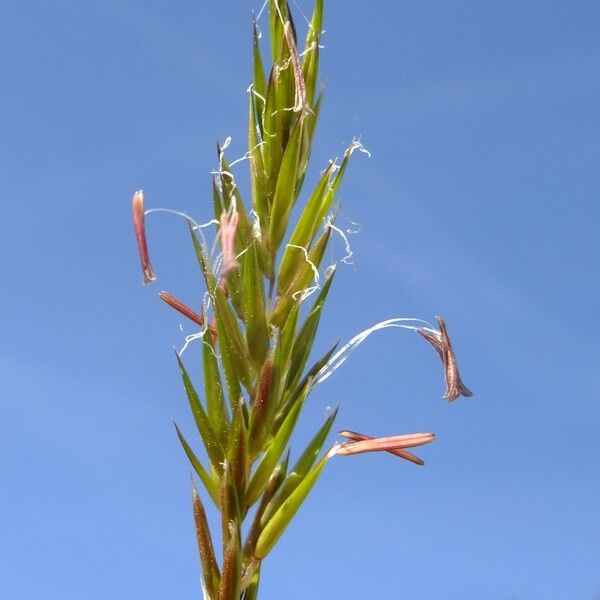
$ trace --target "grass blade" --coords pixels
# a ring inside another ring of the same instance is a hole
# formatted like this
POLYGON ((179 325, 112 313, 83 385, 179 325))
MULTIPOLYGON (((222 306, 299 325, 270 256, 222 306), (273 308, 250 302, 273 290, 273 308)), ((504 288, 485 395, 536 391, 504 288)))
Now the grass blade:
POLYGON ((286 290, 278 293, 278 297, 271 318, 271 324, 280 328, 284 325, 294 306, 299 304, 302 294, 311 287, 311 282, 315 282, 316 276, 315 270, 319 270, 331 233, 331 228, 327 227, 308 254, 308 259, 300 249, 296 250, 302 253, 305 257, 294 276, 290 284, 286 290))
POLYGON ((278 290, 284 290, 288 288, 299 266, 305 259, 302 253, 298 250, 297 246, 308 248, 316 232, 323 222, 317 218, 321 212, 320 208, 328 189, 334 168, 332 163, 321 178, 310 197, 301 215, 286 247, 282 258, 278 274, 278 290))
POLYGON ((282 455, 289 440, 298 418, 303 402, 299 401, 292 408, 273 439, 264 455, 255 472, 251 478, 246 495, 246 506, 251 506, 256 502, 262 493, 274 469, 282 455))
POLYGON ((316 0, 315 6, 307 34, 305 49, 306 54, 303 65, 303 74, 306 86, 307 98, 311 107, 313 106, 318 76, 319 56, 319 42, 321 35, 323 19, 323 0, 316 0))
POLYGON ((310 355, 318 327, 322 310, 324 305, 336 271, 334 269, 327 279, 321 290, 296 339, 293 350, 286 389, 294 388, 301 376, 310 355))
POLYGON ((259 559, 263 559, 270 551, 276 543, 312 489, 323 470, 330 454, 326 454, 321 460, 304 478, 285 501, 281 505, 265 526, 257 542, 254 556, 259 559))
POLYGON ((254 19, 253 24, 253 86, 255 91, 264 99, 267 91, 267 86, 264 67, 260 49, 258 33, 256 22, 254 19))
POLYGON ((193 228, 190 223, 190 232, 195 252, 202 274, 204 278, 206 287, 211 294, 217 285, 217 282, 214 274, 212 270, 212 267, 203 247, 198 238, 193 228))
POLYGON ((214 295, 215 318, 216 318, 220 352, 224 368, 232 409, 240 396, 239 387, 240 381, 248 390, 252 390, 252 380, 250 370, 250 360, 245 338, 242 333, 235 313, 225 297, 223 290, 217 285, 214 295))
POLYGON ((190 462, 206 489, 214 503, 218 506, 219 502, 219 497, 218 482, 206 471, 176 424, 174 424, 180 442, 190 462))
POLYGON ((229 423, 225 399, 222 387, 220 372, 214 346, 207 340, 205 335, 202 342, 204 386, 207 405, 207 414, 209 421, 221 444, 224 447, 227 441, 227 435, 229 423))
POLYGON ((248 250, 244 256, 243 309, 245 315, 246 331, 246 338, 249 354, 257 370, 264 361, 269 345, 269 333, 266 318, 266 309, 263 279, 258 262, 255 242, 248 250))
POLYGON ((275 512, 296 488, 305 477, 313 466, 331 429, 337 415, 337 407, 326 419, 324 423, 309 443, 289 474, 278 488, 265 509, 264 513, 261 517, 261 524, 263 525, 269 521, 275 512))
POLYGON ((218 440, 216 433, 213 429, 199 398, 197 393, 191 381, 179 354, 176 353, 178 363, 184 386, 196 425, 204 444, 209 459, 214 469, 220 472, 220 465, 224 457, 223 450, 218 440))
POLYGON ((298 168, 303 126, 304 120, 298 119, 293 129, 283 157, 279 174, 274 194, 269 227, 269 239, 271 254, 275 255, 284 237, 290 215, 296 196, 296 185, 298 174, 298 168))
POLYGON ((256 543, 262 529, 261 525, 265 511, 273 497, 286 477, 289 458, 289 450, 284 460, 276 466, 270 477, 255 513, 244 547, 244 555, 247 560, 252 557, 256 543))
POLYGON ((252 201, 254 209, 259 219, 261 230, 261 235, 268 231, 269 215, 269 201, 267 185, 261 149, 261 143, 259 140, 259 133, 257 130, 256 103, 261 101, 251 94, 250 96, 248 133, 249 143, 249 159, 251 182, 252 201))

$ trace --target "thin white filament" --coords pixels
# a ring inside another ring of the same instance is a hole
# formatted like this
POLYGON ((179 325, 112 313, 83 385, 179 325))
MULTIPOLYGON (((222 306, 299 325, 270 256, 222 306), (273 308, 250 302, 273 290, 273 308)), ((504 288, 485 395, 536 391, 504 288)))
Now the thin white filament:
POLYGON ((317 267, 310 259, 308 252, 303 246, 292 244, 286 244, 286 247, 295 248, 302 251, 305 257, 305 261, 308 263, 314 274, 314 285, 301 290, 296 291, 292 296, 293 299, 300 297, 300 302, 302 302, 316 291, 320 289, 320 275, 317 267))
POLYGON ((173 209, 165 208, 153 208, 145 211, 144 215, 148 215, 152 213, 163 213, 172 214, 183 218, 192 225, 193 230, 197 230, 201 237, 202 243, 206 248, 207 246, 206 239, 202 230, 214 224, 219 225, 219 223, 215 218, 205 223, 200 224, 187 214, 187 213, 173 209))
POLYGON ((233 166, 246 160, 249 160, 253 152, 258 148, 262 146, 265 142, 263 141, 255 145, 252 149, 247 151, 243 156, 235 160, 229 164, 230 167, 234 167, 233 166))
POLYGON ((329 217, 327 221, 325 226, 330 228, 334 231, 339 234, 343 241, 345 245, 345 249, 346 255, 340 261, 346 264, 352 264, 354 263, 350 260, 354 253, 352 249, 347 236, 345 232, 333 224, 333 217, 329 217))
POLYGON ((412 330, 416 330, 417 326, 404 324, 405 323, 421 323, 431 327, 430 323, 421 319, 415 318, 392 318, 378 323, 356 335, 331 357, 327 363, 319 370, 315 377, 314 384, 318 384, 324 381, 345 362, 351 353, 374 332, 380 330, 387 328, 399 328, 412 330))
POLYGON ((305 21, 309 28, 311 28, 311 23, 310 21, 296 0, 294 0, 294 4, 305 21))
POLYGON ((219 156, 219 160, 221 161, 224 155, 225 150, 229 147, 232 141, 232 140, 231 136, 228 136, 225 140, 223 144, 220 148, 219 156))
POLYGON ((187 349, 191 343, 198 339, 202 339, 206 330, 201 330, 201 331, 185 336, 184 340, 184 344, 182 348, 177 352, 181 357, 187 349))
POLYGON ((268 0, 265 0, 265 1, 262 6, 257 15, 255 20, 258 21, 263 13, 265 9, 268 4, 268 0))
POLYGON ((350 153, 354 153, 354 150, 358 150, 362 153, 366 154, 370 159, 372 155, 370 151, 366 149, 360 140, 356 138, 353 138, 351 145, 349 149, 350 153))
POLYGON ((262 95, 256 91, 253 84, 252 84, 247 88, 246 92, 251 93, 258 98, 265 104, 266 102, 266 98, 262 95))

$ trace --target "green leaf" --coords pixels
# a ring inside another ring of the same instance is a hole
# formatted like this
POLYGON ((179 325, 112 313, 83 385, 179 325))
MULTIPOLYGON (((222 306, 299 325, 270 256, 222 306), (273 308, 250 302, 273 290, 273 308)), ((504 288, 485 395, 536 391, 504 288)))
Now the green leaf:
POLYGON ((223 460, 224 454, 216 433, 213 429, 194 387, 191 381, 179 354, 176 353, 178 364, 192 413, 201 437, 205 445, 206 451, 212 466, 220 473, 220 464, 223 460))
POLYGON ((286 41, 284 41, 284 47, 281 61, 277 66, 277 76, 275 79, 275 124, 280 134, 281 141, 284 152, 289 142, 292 125, 296 115, 295 111, 296 97, 296 82, 293 68, 291 62, 291 53, 286 41))
POLYGON ((202 340, 204 386, 206 397, 208 419, 222 446, 225 447, 227 442, 228 418, 226 403, 222 387, 220 372, 214 346, 205 336, 202 340))
MULTIPOLYGON (((319 454, 336 418, 338 410, 337 406, 326 419, 295 464, 288 477, 294 475, 299 476, 303 478, 309 471, 312 467, 319 454)), ((288 484, 284 481, 284 487, 287 488, 288 484)))
POLYGON ((264 99, 266 95, 267 89, 264 67, 261 55, 256 20, 253 23, 253 74, 254 80, 253 82, 254 90, 264 99))
POLYGON ((296 197, 297 197, 303 185, 311 152, 315 128, 319 117, 321 105, 322 94, 318 97, 313 110, 313 114, 304 114, 304 128, 301 145, 299 160, 299 170, 296 185, 296 197))
POLYGON ((256 252, 258 261, 261 271, 269 281, 274 281, 274 262, 272 259, 270 254, 266 248, 267 242, 266 238, 267 234, 266 231, 261 240, 257 240, 256 252))
POLYGON ((316 0, 307 35, 305 45, 306 48, 310 47, 313 42, 318 42, 321 36, 323 25, 323 20, 324 4, 323 0, 316 0))
POLYGON ((275 467, 270 477, 253 518, 252 524, 248 533, 244 549, 244 556, 249 559, 253 554, 255 545, 262 528, 261 523, 263 515, 273 497, 286 477, 289 458, 289 449, 284 460, 275 467))
POLYGON ((313 114, 311 118, 307 120, 307 127, 309 135, 308 136, 309 144, 312 145, 317 124, 319 119, 320 113, 323 97, 323 93, 320 93, 316 100, 314 104, 313 110, 313 114))
MULTIPOLYGON (((281 328, 285 323, 293 307, 300 302, 300 295, 313 284, 315 277, 313 266, 317 269, 320 267, 331 233, 331 228, 327 227, 323 233, 313 246, 308 255, 308 262, 304 256, 304 261, 300 264, 291 282, 286 290, 278 293, 278 297, 271 316, 271 324, 281 328)), ((297 249, 298 252, 304 254, 301 250, 297 249)))
POLYGON ((273 55, 273 68, 270 75, 263 118, 264 132, 263 139, 265 143, 263 156, 269 179, 270 197, 276 184, 281 165, 281 159, 287 147, 290 136, 290 132, 295 116, 293 109, 295 105, 295 81, 294 72, 290 62, 290 49, 284 35, 284 23, 290 22, 293 38, 295 34, 291 15, 285 3, 272 0, 270 8, 270 24, 273 55))
POLYGON ((317 220, 320 211, 320 207, 328 189, 330 178, 334 168, 332 163, 321 178, 310 197, 301 215, 286 247, 281 261, 278 276, 278 287, 280 291, 288 288, 294 275, 297 271, 300 264, 305 261, 305 256, 295 245, 308 249, 309 245, 322 222, 317 220))
POLYGON ((298 161, 298 169, 296 179, 294 202, 296 202, 303 185, 311 153, 312 143, 312 132, 314 128, 310 125, 315 119, 315 114, 305 114, 302 117, 304 121, 298 161))
POLYGON ((279 0, 269 0, 269 21, 270 35, 272 50, 273 63, 276 64, 282 60, 282 50, 284 46, 284 39, 283 24, 290 16, 286 2, 279 0))
POLYGON ((263 448, 265 442, 269 442, 275 433, 272 428, 274 418, 280 407, 284 394, 286 382, 290 368, 292 352, 299 312, 299 304, 292 309, 290 317, 283 330, 278 336, 262 368, 255 402, 253 406, 253 416, 251 428, 251 456, 256 456, 263 448))
POLYGON ((311 242, 318 229, 322 225, 327 213, 331 210, 345 174, 350 157, 355 149, 352 143, 346 150, 340 167, 332 180, 333 164, 329 167, 319 182, 305 207, 287 246, 281 262, 278 277, 278 291, 281 295, 287 289, 292 287, 291 282, 303 258, 301 251, 291 245, 300 246, 306 248, 311 242))
POLYGON ((268 230, 269 204, 267 185, 264 167, 258 135, 255 114, 255 104, 257 100, 252 94, 250 98, 249 115, 249 158, 251 182, 253 207, 259 219, 262 234, 268 230))
POLYGON ((290 213, 296 197, 296 184, 298 172, 298 167, 303 125, 304 120, 298 119, 292 130, 292 133, 284 154, 275 190, 271 212, 269 240, 272 255, 275 255, 284 237, 288 222, 290 213))
POLYGON ((338 192, 345 174, 349 160, 353 153, 356 147, 353 142, 346 150, 340 166, 330 186, 321 203, 317 216, 317 222, 321 222, 331 209, 335 198, 338 192))
POLYGON ((192 226, 190 224, 190 232, 192 239, 197 259, 203 275, 207 289, 211 294, 217 286, 217 282, 208 258, 205 253, 205 251, 196 234, 192 226))
POLYGON ((240 396, 239 387, 240 382, 250 391, 252 387, 252 380, 250 370, 250 362, 249 355, 245 340, 234 312, 227 300, 222 289, 217 285, 213 297, 220 352, 223 364, 229 395, 230 402, 233 408, 240 396))
MULTIPOLYGON (((223 368, 230 406, 233 411, 236 402, 242 395, 240 380, 234 363, 233 352, 226 342, 219 345, 221 362, 223 368)), ((226 340, 226 332, 223 326, 219 327, 217 319, 217 332, 219 337, 226 340)))
POLYGON ((281 339, 275 357, 275 365, 280 375, 277 384, 277 396, 280 397, 283 392, 285 383, 287 379, 290 368, 296 330, 300 309, 300 305, 296 304, 291 311, 281 333, 281 339))
POLYGON ((206 471, 176 424, 174 424, 180 442, 187 456, 195 471, 199 477, 216 506, 219 504, 219 497, 218 482, 206 471))
POLYGON ((278 84, 279 77, 275 68, 273 68, 270 73, 262 121, 264 130, 263 139, 264 143, 261 147, 265 172, 267 176, 266 180, 267 188, 267 194, 271 204, 275 188, 283 154, 282 130, 279 126, 276 88, 278 84))
POLYGON ((293 468, 279 487, 266 508, 261 519, 261 524, 263 525, 268 522, 279 507, 289 496, 309 472, 318 456, 335 420, 337 413, 337 407, 327 418, 324 423, 307 446, 293 468))
POLYGON ((281 505, 265 526, 258 540, 254 554, 256 558, 263 559, 270 551, 276 543, 314 486, 330 456, 327 453, 320 461, 302 480, 286 500, 281 505))
POLYGON ((319 323, 322 310, 324 305, 336 271, 334 269, 328 277, 315 302, 311 310, 307 316, 297 337, 294 345, 288 379, 286 385, 287 389, 295 387, 305 367, 311 352, 319 323))
POLYGON ((233 172, 224 156, 223 152, 219 147, 220 180, 223 192, 223 202, 225 211, 230 211, 234 200, 235 200, 235 207, 239 215, 239 220, 236 238, 236 249, 238 253, 244 250, 252 242, 252 229, 247 212, 238 187, 235 182, 233 172))
POLYGON ((199 494, 192 480, 192 501, 197 540, 202 568, 204 576, 204 582, 210 598, 215 598, 220 585, 220 574, 213 547, 212 540, 205 511, 199 494))
POLYGON ((308 261, 304 261, 298 270, 284 294, 288 296, 292 296, 309 287, 314 280, 315 276, 313 267, 320 268, 325 251, 331 235, 331 228, 327 227, 311 248, 308 257, 308 261))
POLYGON ((297 86, 295 64, 297 64, 297 54, 295 30, 288 10, 288 18, 283 27, 283 37, 280 56, 275 65, 278 75, 275 91, 277 110, 276 116, 281 133, 282 145, 286 147, 290 136, 290 132, 297 108, 297 86))
POLYGON ((245 315, 247 347, 251 358, 258 369, 264 360, 269 346, 269 333, 266 318, 266 310, 263 278, 259 268, 256 250, 256 241, 244 255, 243 310, 245 315))
POLYGON ((305 45, 306 53, 303 65, 303 74, 306 86, 307 98, 310 105, 312 108, 314 99, 318 76, 319 56, 319 48, 318 46, 321 35, 323 19, 323 0, 317 0, 315 6, 308 31, 305 45))
POLYGON ((301 409, 303 404, 302 400, 296 403, 292 408, 273 439, 269 445, 262 459, 250 480, 246 495, 246 506, 252 506, 261 495, 268 481, 285 449, 296 424, 301 409))

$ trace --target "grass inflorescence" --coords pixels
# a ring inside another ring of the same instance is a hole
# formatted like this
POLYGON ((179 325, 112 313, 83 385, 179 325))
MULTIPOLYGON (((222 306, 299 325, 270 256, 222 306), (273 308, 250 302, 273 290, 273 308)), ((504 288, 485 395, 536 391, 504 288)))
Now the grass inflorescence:
MULTIPOLYGON (((389 319, 363 331, 340 348, 335 346, 311 363, 312 349, 336 268, 323 269, 324 256, 335 227, 336 199, 353 152, 366 149, 352 139, 339 164, 331 160, 293 222, 291 218, 303 188, 323 95, 319 87, 319 62, 324 0, 317 0, 301 49, 289 6, 282 0, 268 0, 268 22, 272 68, 265 72, 258 26, 253 22, 253 75, 249 93, 248 146, 251 204, 245 203, 226 155, 228 142, 217 148, 218 169, 214 173, 212 190, 213 218, 203 226, 185 215, 206 291, 203 307, 191 308, 168 292, 160 292, 161 299, 200 328, 195 338, 201 341, 204 389, 201 395, 188 374, 180 352, 175 355, 202 446, 201 454, 177 427, 177 435, 203 490, 192 484, 192 505, 203 575, 204 595, 211 600, 256 599, 262 563, 284 532, 332 457, 384 450, 421 466, 424 462, 408 450, 433 441, 433 433, 374 437, 358 432, 341 431, 344 440, 324 449, 338 411, 332 410, 294 464, 290 463, 289 443, 311 390, 328 377, 369 334, 385 327, 401 327, 419 332, 434 348, 442 360, 447 387, 445 399, 471 394, 461 382, 445 323, 439 318, 439 331, 416 319, 389 319), (221 517, 219 535, 224 555, 218 561, 204 503, 213 501, 221 517), (207 225, 216 228, 219 254, 210 251, 203 232, 207 225)), ((144 195, 140 190, 133 198, 133 218, 145 284, 156 280, 146 241, 144 195)))

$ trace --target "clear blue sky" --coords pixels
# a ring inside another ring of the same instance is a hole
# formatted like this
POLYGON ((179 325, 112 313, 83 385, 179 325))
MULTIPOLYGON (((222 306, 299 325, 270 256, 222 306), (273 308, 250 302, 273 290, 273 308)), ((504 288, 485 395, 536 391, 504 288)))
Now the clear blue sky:
MULTIPOLYGON (((599 347, 600 5, 593 1, 445 2, 329 0, 322 71, 328 90, 311 169, 315 174, 359 134, 373 157, 357 155, 343 188, 340 225, 362 222, 362 232, 352 237, 356 263, 339 271, 321 334, 322 347, 390 316, 446 317, 465 381, 476 395, 449 405, 442 400, 442 374, 432 348, 411 332, 385 331, 369 339, 314 396, 294 447, 298 448, 332 405, 341 404, 338 426, 380 435, 433 430, 439 438, 420 453, 427 463, 423 469, 381 454, 332 461, 307 504, 264 566, 264 600, 323 598, 550 600, 600 599, 599 347)), ((148 222, 151 251, 159 282, 143 288, 130 220, 130 196, 143 187, 148 205, 180 208, 200 218, 210 217, 209 172, 215 165, 215 140, 233 136, 230 158, 244 154, 251 12, 259 2, 5 0, 0 21, 1 120, 0 157, 0 307, 0 597, 9 600, 63 600, 200 598, 199 573, 189 502, 189 469, 172 429, 171 418, 193 433, 171 350, 192 330, 155 297, 163 288, 193 303, 203 292, 182 221, 152 214, 148 222)))

